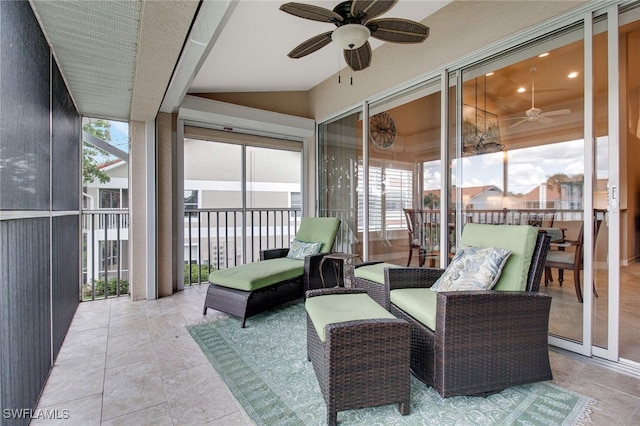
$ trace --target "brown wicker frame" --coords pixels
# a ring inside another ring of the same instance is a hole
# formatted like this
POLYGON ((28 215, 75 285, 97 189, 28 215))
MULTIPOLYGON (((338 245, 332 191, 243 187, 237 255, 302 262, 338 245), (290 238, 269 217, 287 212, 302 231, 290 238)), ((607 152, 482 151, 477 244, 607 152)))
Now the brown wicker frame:
MULTIPOLYGON (((354 275, 352 287, 366 290, 369 296, 388 311, 390 306, 389 293, 384 284, 383 284, 358 277, 354 275)), ((383 261, 370 261, 368 262, 364 262, 354 266, 355 269, 369 265, 381 263, 383 261)))
MULTIPOLYGON (((321 342, 311 320, 307 314, 307 357, 312 362, 327 408, 327 424, 332 426, 337 424, 337 413, 341 411, 381 405, 398 403, 401 415, 409 415, 410 407, 409 337, 410 331, 408 322, 398 319, 382 319, 358 320, 326 325, 326 342, 321 342)), ((307 298, 329 294, 365 293, 364 290, 337 288, 308 291, 307 298)))
MULTIPOLYGON (((253 291, 244 291, 218 285, 214 283, 210 284, 206 295, 202 315, 206 315, 208 307, 241 318, 241 327, 245 328, 246 318, 270 309, 281 304, 298 299, 303 297, 306 290, 322 288, 323 286, 320 276, 320 263, 324 254, 306 256, 304 263, 304 275, 287 280, 253 291)), ((260 261, 287 256, 289 248, 279 248, 260 251, 260 261)), ((323 273, 325 277, 325 284, 329 281, 328 285, 337 285, 332 280, 333 274, 329 273, 330 264, 325 262, 323 273)))
MULTIPOLYGON (((407 320, 411 326, 411 370, 416 377, 434 388, 443 397, 462 395, 483 395, 495 393, 512 386, 552 379, 548 350, 548 327, 551 297, 538 292, 550 237, 541 233, 537 239, 527 280, 527 291, 519 292, 486 291, 464 292, 439 292, 437 296, 436 331, 431 330, 391 303, 390 310, 394 316, 407 320)), ((387 291, 400 288, 419 287, 430 287, 443 270, 420 268, 387 268, 384 273, 387 291)))

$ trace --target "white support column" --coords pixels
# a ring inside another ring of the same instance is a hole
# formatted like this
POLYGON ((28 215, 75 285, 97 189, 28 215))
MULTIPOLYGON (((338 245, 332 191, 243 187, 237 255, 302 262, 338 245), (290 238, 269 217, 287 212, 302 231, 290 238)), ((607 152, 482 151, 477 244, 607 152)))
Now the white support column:
POLYGON ((130 137, 131 141, 130 154, 129 182, 130 210, 129 258, 130 274, 130 297, 134 300, 151 300, 157 298, 156 274, 156 198, 155 193, 156 187, 155 122, 131 121, 130 126, 130 137))

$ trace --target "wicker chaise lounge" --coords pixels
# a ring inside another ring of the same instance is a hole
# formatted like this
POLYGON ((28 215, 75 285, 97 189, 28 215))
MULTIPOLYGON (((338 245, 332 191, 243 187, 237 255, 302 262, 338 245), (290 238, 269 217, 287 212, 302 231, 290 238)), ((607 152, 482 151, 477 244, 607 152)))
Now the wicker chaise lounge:
POLYGON ((402 415, 410 414, 409 324, 405 321, 395 318, 368 296, 364 290, 344 288, 332 288, 308 291, 305 306, 307 314, 307 358, 312 362, 327 409, 327 425, 332 426, 337 424, 337 413, 341 411, 390 404, 397 404, 402 415))
POLYGON ((481 247, 499 247, 513 250, 493 291, 431 291, 431 287, 444 270, 425 268, 385 268, 385 285, 390 295, 390 311, 397 317, 407 320, 411 326, 411 368, 414 375, 436 389, 442 397, 491 394, 516 385, 552 379, 548 351, 548 326, 551 297, 538 292, 545 259, 549 246, 549 237, 531 226, 489 225, 466 224, 462 236, 462 245, 481 247))
MULTIPOLYGON (((206 315, 208 307, 241 318, 241 327, 245 327, 246 318, 274 307, 283 303, 303 297, 305 290, 323 287, 320 277, 320 262, 325 254, 331 252, 340 224, 339 218, 315 218, 307 217, 302 219, 294 241, 301 251, 292 257, 293 247, 264 250, 260 252, 260 261, 222 270, 213 271, 209 276, 210 283, 203 307, 203 315, 206 315), (316 254, 304 255, 315 244, 316 254)), ((325 271, 325 276, 332 276, 325 271)))

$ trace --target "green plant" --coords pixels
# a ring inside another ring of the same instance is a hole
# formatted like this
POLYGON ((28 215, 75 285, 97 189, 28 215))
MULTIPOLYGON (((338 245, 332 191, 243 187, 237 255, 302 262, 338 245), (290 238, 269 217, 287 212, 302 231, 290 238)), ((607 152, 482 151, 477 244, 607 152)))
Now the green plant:
POLYGON ((216 269, 212 266, 207 264, 196 265, 198 264, 184 264, 184 284, 187 285, 193 284, 197 284, 201 282, 207 282, 209 274, 216 269))
MULTIPOLYGON (((105 297, 105 280, 99 279, 94 281, 95 297, 105 297)), ((108 292, 107 296, 115 296, 118 294, 117 291, 118 282, 117 278, 112 278, 108 280, 107 287, 108 292)), ((128 280, 120 279, 119 282, 119 295, 124 295, 129 293, 129 285, 128 280)), ((88 284, 83 287, 83 296, 86 298, 91 298, 94 293, 91 284, 88 284)))

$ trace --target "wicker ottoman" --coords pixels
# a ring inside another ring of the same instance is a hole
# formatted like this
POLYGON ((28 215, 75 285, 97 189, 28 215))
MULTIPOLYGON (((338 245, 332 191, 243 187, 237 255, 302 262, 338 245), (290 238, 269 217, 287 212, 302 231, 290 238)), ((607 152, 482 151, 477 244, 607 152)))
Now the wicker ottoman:
POLYGON ((336 425, 338 411, 398 403, 400 414, 405 415, 410 412, 410 328, 406 321, 395 318, 367 295, 366 291, 357 289, 332 288, 308 291, 305 305, 307 312, 307 355, 313 365, 327 408, 327 425, 336 425))

